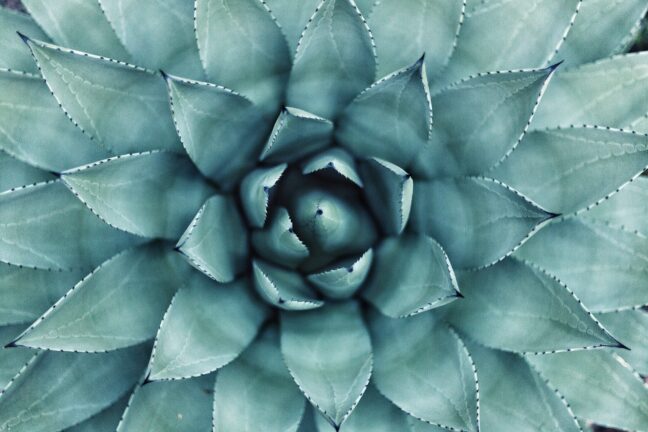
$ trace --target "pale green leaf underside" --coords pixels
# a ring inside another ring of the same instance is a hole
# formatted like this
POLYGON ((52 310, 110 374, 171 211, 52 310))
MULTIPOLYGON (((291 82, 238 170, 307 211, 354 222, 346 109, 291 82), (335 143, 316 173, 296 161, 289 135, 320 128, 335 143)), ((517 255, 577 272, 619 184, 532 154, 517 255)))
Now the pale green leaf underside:
POLYGON ((14 340, 26 326, 22 325, 6 325, 0 326, 0 348, 0 364, 0 389, 4 389, 11 380, 19 371, 37 352, 26 348, 16 347, 4 347, 14 340))
POLYGON ((637 231, 645 235, 648 235, 648 205, 648 178, 640 176, 627 185, 620 191, 598 205, 589 210, 586 214, 587 217, 605 221, 615 226, 619 226, 631 231, 637 231))
POLYGON ((253 271, 254 285, 259 295, 265 300, 271 304, 285 310, 296 311, 313 309, 321 307, 325 302, 317 299, 316 294, 300 274, 262 261, 257 259, 253 261, 253 271))
POLYGON ((295 268, 308 257, 309 253, 308 249, 299 238, 294 231, 292 222, 288 211, 283 207, 278 207, 270 217, 269 222, 264 229, 253 231, 251 236, 252 244, 256 253, 266 260, 273 262, 284 267, 295 268))
POLYGON ((327 268, 319 272, 311 274, 307 276, 308 281, 317 287, 317 289, 329 298, 341 299, 351 297, 364 283, 370 272, 373 261, 373 250, 369 249, 359 257, 349 258, 333 264, 327 268))
POLYGON ((648 375, 648 344, 645 343, 648 338, 648 313, 644 310, 639 309, 637 310, 631 310, 598 314, 596 316, 599 321, 622 343, 631 350, 616 350, 617 354, 624 359, 636 370, 643 375, 648 375))
POLYGON ((354 158, 344 150, 339 148, 334 148, 320 153, 307 160, 304 164, 302 170, 303 174, 310 174, 322 172, 325 170, 329 170, 354 183, 359 187, 363 187, 363 182, 358 172, 358 169, 354 158))
POLYGON ((7 8, 3 6, 0 9, 0 68, 9 69, 37 74, 38 70, 30 54, 16 33, 18 31, 23 34, 42 40, 49 40, 33 19, 28 15, 7 8))
POLYGON ((109 407, 100 412, 89 419, 77 425, 66 430, 66 432, 114 432, 118 425, 122 415, 127 406, 129 395, 126 395, 109 407))
POLYGON ((271 190, 276 186, 287 167, 286 163, 276 166, 256 169, 248 174, 241 183, 239 191, 243 210, 250 225, 255 228, 263 228, 267 218, 271 190))
POLYGON ((0 177, 0 192, 4 192, 14 188, 20 187, 24 185, 37 183, 54 180, 55 176, 49 172, 41 170, 19 160, 0 150, 0 172, 3 174, 0 177))

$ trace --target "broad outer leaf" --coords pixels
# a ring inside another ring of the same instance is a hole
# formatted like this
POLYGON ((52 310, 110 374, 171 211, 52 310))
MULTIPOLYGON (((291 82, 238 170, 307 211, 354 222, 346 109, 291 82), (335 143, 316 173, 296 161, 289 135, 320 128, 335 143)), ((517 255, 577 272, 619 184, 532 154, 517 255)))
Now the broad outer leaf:
POLYGON ((49 172, 41 170, 19 160, 0 150, 0 172, 2 172, 2 176, 0 176, 0 192, 4 192, 10 189, 18 188, 24 185, 54 180, 55 176, 49 172))
POLYGON ((287 270, 283 268, 269 264, 260 260, 253 260, 253 271, 254 285, 258 294, 266 301, 275 306, 285 310, 295 311, 306 310, 318 308, 322 306, 324 302, 318 299, 314 291, 299 273, 287 270))
POLYGON ((0 326, 0 355, 0 389, 4 389, 11 380, 20 370, 37 352, 26 348, 11 346, 6 346, 16 338, 24 329, 25 325, 10 325, 6 326, 0 326))
POLYGON ((265 0, 271 10, 281 28, 281 29, 287 40, 292 58, 302 33, 309 20, 313 15, 322 0, 301 0, 297 2, 293 0, 265 0))
POLYGON ((307 248, 294 231, 292 222, 288 211, 283 207, 278 207, 270 217, 269 222, 265 228, 261 230, 254 230, 251 236, 252 244, 256 253, 264 259, 289 268, 295 268, 309 256, 309 252, 307 248))
POLYGON ((264 168, 259 168, 249 173, 242 181, 239 190, 241 203, 249 225, 255 228, 263 228, 267 218, 271 190, 276 186, 287 167, 286 163, 276 166, 264 168))
POLYGON ((648 338, 648 314, 646 310, 639 309, 637 310, 630 310, 597 314, 596 318, 622 343, 631 350, 615 350, 619 356, 626 360, 633 368, 643 375, 648 375, 648 344, 645 343, 648 338))
POLYGON ((336 299, 342 299, 351 297, 364 283, 368 276, 372 266, 373 258, 373 250, 369 249, 359 257, 345 259, 332 265, 325 269, 307 276, 308 281, 317 287, 326 297, 336 299))
POLYGON ((365 299, 371 303, 384 314, 393 318, 411 316, 447 304, 460 296, 454 272, 448 258, 440 245, 430 237, 423 235, 406 234, 401 236, 385 238, 376 250, 376 257, 372 272, 362 294, 365 299))
POLYGON ((564 284, 537 268, 512 258, 508 258, 487 269, 459 274, 459 283, 466 298, 452 305, 452 314, 449 319, 459 329, 481 344, 494 348, 519 352, 543 352, 590 348, 605 346, 618 346, 618 342, 603 328, 564 284))
POLYGON ((434 313, 425 313, 406 319, 391 319, 374 311, 369 318, 372 339, 375 355, 375 367, 373 382, 381 393, 401 409, 413 416, 432 424, 457 431, 475 432, 479 430, 478 423, 478 389, 475 370, 468 352, 459 337, 443 323, 436 321, 434 313))
POLYGON ((488 174, 511 186, 543 207, 554 213, 568 213, 583 209, 603 200, 614 193, 627 182, 641 173, 648 167, 648 135, 644 135, 605 128, 584 126, 565 129, 558 128, 533 131, 527 134, 520 146, 513 151, 509 158, 488 174))
POLYGON ((327 170, 331 171, 354 183, 359 187, 363 187, 363 183, 360 177, 356 163, 353 157, 348 153, 342 149, 338 148, 332 148, 332 149, 324 151, 307 160, 304 164, 302 170, 303 174, 321 173, 327 170))
POLYGON ((556 276, 572 290, 583 303, 587 309, 593 312, 606 312, 648 305, 648 291, 646 287, 646 277, 648 258, 648 239, 645 235, 629 231, 585 218, 570 218, 549 225, 520 250, 516 255, 537 265, 556 276))
POLYGON ((0 261, 12 264, 44 269, 63 270, 74 268, 88 269, 96 265, 127 247, 136 243, 136 239, 132 236, 109 227, 95 216, 59 181, 53 181, 6 192, 0 194, 0 261))
POLYGON ((412 65, 393 73, 377 82, 362 92, 346 109, 340 117, 336 129, 336 140, 359 158, 375 157, 387 160, 406 169, 427 143, 432 125, 432 107, 424 61, 422 57, 412 65))
POLYGON ((161 244, 153 243, 126 251, 107 261, 76 285, 29 327, 17 340, 18 345, 36 348, 67 351, 96 352, 108 351, 138 344, 153 337, 165 311, 176 290, 181 286, 183 277, 190 269, 173 251, 165 251, 161 244))
POLYGON ((116 153, 125 153, 158 149, 165 149, 181 152, 181 146, 174 129, 164 84, 156 73, 128 64, 114 60, 64 48, 36 40, 26 40, 51 91, 73 123, 107 150, 116 153))
POLYGON ((179 379, 203 375, 218 369, 235 359, 253 340, 260 326, 267 316, 267 308, 253 296, 252 289, 248 281, 244 279, 227 285, 217 284, 195 271, 187 282, 187 287, 179 291, 167 311, 158 333, 150 364, 149 380, 179 379))
POLYGON ((75 195, 106 223, 120 229, 142 237, 177 239, 182 233, 205 200, 214 190, 198 174, 189 160, 174 153, 162 151, 122 155, 63 172, 62 179, 75 195))
POLYGON ((122 415, 127 406, 129 395, 126 395, 110 406, 87 420, 77 425, 66 430, 66 432, 114 432, 118 425, 122 415))
POLYGON ((209 375, 204 377, 170 382, 154 382, 137 388, 130 399, 129 404, 117 429, 118 432, 155 432, 162 431, 187 432, 210 431, 211 417, 211 406, 214 375, 209 375))
POLYGON ((274 114, 282 100, 291 65, 289 48, 285 38, 265 3, 257 0, 197 0, 195 4, 195 24, 197 40, 202 62, 208 75, 212 81, 237 91, 248 97, 267 112, 274 114))
POLYGON ((411 225, 415 232, 425 233, 438 240, 445 250, 454 266, 461 269, 489 266, 507 256, 533 234, 550 215, 519 193, 506 185, 492 179, 476 177, 426 182, 416 182, 411 217, 411 225))
POLYGON ((322 0, 301 36, 296 52, 287 92, 287 105, 301 108, 328 119, 335 120, 344 107, 375 80, 376 60, 374 47, 370 31, 360 11, 352 0, 322 0))
POLYGON ((0 9, 0 68, 7 69, 11 69, 25 72, 36 73, 38 70, 29 52, 21 42, 16 33, 18 31, 41 40, 48 40, 46 35, 29 15, 12 10, 3 6, 0 9))
POLYGON ((580 418, 587 419, 602 425, 641 432, 648 431, 648 388, 640 377, 618 355, 601 350, 595 350, 545 355, 535 355, 527 356, 527 360, 566 398, 574 412, 580 418))
POLYGON ((279 337, 276 327, 271 327, 264 332, 239 358, 218 373, 214 393, 213 431, 252 431, 261 427, 264 432, 295 432, 299 426, 304 411, 305 399, 292 379, 283 361, 279 345, 279 337))
POLYGON ((631 231, 637 231, 648 236, 648 218, 645 217, 648 213, 648 178, 643 176, 639 176, 605 201, 590 209, 586 214, 587 217, 607 222, 615 226, 619 226, 631 231))
POLYGON ((146 346, 142 345, 109 353, 91 354, 44 352, 35 357, 19 373, 0 395, 0 432, 45 432, 61 430, 74 425, 90 417, 108 407, 126 393, 135 383, 142 373, 148 351, 146 346))
POLYGON ((310 404, 306 404, 303 416, 297 432, 320 432, 315 420, 316 416, 322 414, 317 414, 316 409, 310 404))
POLYGON ((373 358, 370 338, 362 318, 359 306, 354 300, 341 303, 331 303, 315 311, 299 312, 284 312, 281 316, 281 349, 287 366, 296 383, 308 399, 326 418, 336 429, 347 419, 366 390, 372 372, 373 358))
POLYGON ((190 264, 216 281, 225 283, 234 280, 236 276, 244 271, 248 264, 249 250, 247 229, 235 202, 232 197, 217 194, 208 199, 196 215, 176 245, 176 249, 186 257, 190 264))

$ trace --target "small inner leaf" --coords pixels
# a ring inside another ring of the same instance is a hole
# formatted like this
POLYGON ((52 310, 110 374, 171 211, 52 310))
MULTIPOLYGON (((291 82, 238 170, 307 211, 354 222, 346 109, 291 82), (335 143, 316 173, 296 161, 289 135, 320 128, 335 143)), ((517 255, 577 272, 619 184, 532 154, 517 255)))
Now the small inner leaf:
POLYGON ((325 303, 317 299, 314 291, 299 273, 290 271, 267 263, 260 260, 253 260, 253 266, 254 284, 256 289, 260 296, 270 303, 282 309, 289 310, 307 310, 321 307, 325 303))
POLYGON ((255 230, 252 234, 252 244, 256 253, 265 259, 286 267, 295 268, 309 256, 309 250, 299 238, 293 229, 293 225, 288 212, 284 207, 279 207, 275 211, 268 225, 262 230, 255 230))
POLYGON ((269 168, 260 168, 249 173, 243 180, 240 187, 240 195, 243 208, 248 221, 254 228, 262 228, 264 227, 267 216, 271 190, 276 186, 287 167, 286 163, 269 168))
POLYGON ((367 278, 371 269, 373 260, 373 250, 369 249, 358 258, 353 258, 347 259, 332 265, 327 269, 307 276, 308 281, 317 287, 319 291, 329 298, 339 299, 351 297, 360 288, 367 278))

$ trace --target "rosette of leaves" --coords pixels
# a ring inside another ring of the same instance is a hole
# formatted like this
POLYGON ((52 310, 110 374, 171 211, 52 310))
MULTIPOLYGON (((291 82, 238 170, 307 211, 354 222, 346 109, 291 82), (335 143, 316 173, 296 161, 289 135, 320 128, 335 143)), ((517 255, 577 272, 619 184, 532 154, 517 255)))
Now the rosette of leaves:
POLYGON ((642 432, 648 430, 648 392, 638 373, 648 373, 648 318, 641 308, 648 304, 648 182, 639 176, 648 164, 648 54, 624 54, 647 7, 646 0, 604 1, 293 0, 24 0, 29 16, 0 9, 0 296, 0 385, 0 431, 244 431, 575 432, 589 421, 642 432))

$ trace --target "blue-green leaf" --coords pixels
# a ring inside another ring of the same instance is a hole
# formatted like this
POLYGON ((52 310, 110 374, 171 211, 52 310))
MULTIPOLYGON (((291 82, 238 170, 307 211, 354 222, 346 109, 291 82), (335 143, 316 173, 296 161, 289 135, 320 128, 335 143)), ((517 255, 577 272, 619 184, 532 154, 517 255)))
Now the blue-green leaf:
POLYGON ((309 252, 307 248, 294 231, 292 222, 288 212, 284 207, 278 207, 270 218, 269 224, 262 230, 254 230, 251 237, 255 252, 263 258, 276 264, 291 268, 295 268, 309 256, 309 252))
POLYGON ((306 161, 303 166, 302 170, 303 174, 310 174, 324 172, 324 170, 329 170, 356 184, 357 186, 362 187, 363 183, 359 175, 355 160, 347 152, 340 148, 332 148, 316 155, 306 161))
POLYGON ((0 172, 2 172, 2 176, 0 176, 0 192, 4 192, 13 189, 26 185, 48 181, 56 179, 54 175, 46 171, 34 167, 13 157, 1 150, 0 151, 0 172))
POLYGON ((326 418, 337 430, 349 416, 366 390, 372 370, 373 358, 370 338, 362 318, 359 306, 354 300, 341 303, 331 303, 315 311, 297 312, 284 312, 281 316, 281 349, 287 366, 296 383, 308 399, 326 418))
POLYGON ((648 344, 645 343, 648 338, 648 314, 646 310, 638 309, 605 313, 596 315, 597 319, 624 345, 630 350, 616 350, 617 354, 624 359, 636 370, 643 375, 648 375, 648 344))
POLYGON ((9 384, 13 377, 17 375, 20 370, 33 356, 37 354, 37 351, 11 345, 11 343, 24 329, 24 325, 4 325, 0 327, 0 389, 4 389, 9 384))
POLYGON ((118 425, 122 415, 127 406, 129 397, 125 396, 107 408, 85 421, 77 425, 66 430, 66 432, 114 432, 118 425))
POLYGON ((334 120, 347 104, 374 81, 376 66, 375 51, 370 31, 360 11, 352 0, 323 0, 309 21, 298 43, 287 92, 288 105, 304 109, 322 117, 334 120))
POLYGON ((15 32, 20 32, 31 36, 41 40, 49 40, 33 19, 28 15, 2 6, 0 9, 0 68, 33 73, 37 73, 38 70, 29 52, 15 32))
POLYGON ((155 346, 151 356, 149 380, 160 380, 179 379, 203 375, 218 369, 235 359, 253 340, 260 326, 267 316, 267 308, 253 296, 252 289, 249 282, 245 279, 226 285, 217 284, 199 273, 194 272, 183 289, 178 292, 166 313, 157 336, 155 346))
POLYGON ((373 250, 369 249, 359 257, 349 258, 336 263, 323 270, 311 274, 307 276, 308 281, 318 288, 326 297, 341 299, 351 297, 364 283, 368 276, 372 266, 373 258, 373 250))
POLYGON ((283 309, 292 311, 307 310, 321 307, 325 302, 318 300, 314 291, 299 273, 290 271, 267 263, 259 260, 253 260, 253 268, 254 286, 261 297, 271 304, 283 309))
POLYGON ((625 186, 621 190, 588 211, 584 216, 607 222, 614 226, 618 226, 630 231, 637 231, 648 236, 648 218, 645 217, 648 213, 648 177, 640 176, 625 186))
POLYGON ((294 54, 299 40, 304 29, 316 10, 321 0, 302 0, 298 1, 290 0, 266 0, 266 1, 282 30, 287 40, 291 54, 294 54))
POLYGON ((255 228, 263 228, 267 218, 271 190, 276 186, 287 167, 286 163, 268 168, 259 168, 249 173, 243 180, 240 186, 240 196, 243 210, 250 225, 255 228))

